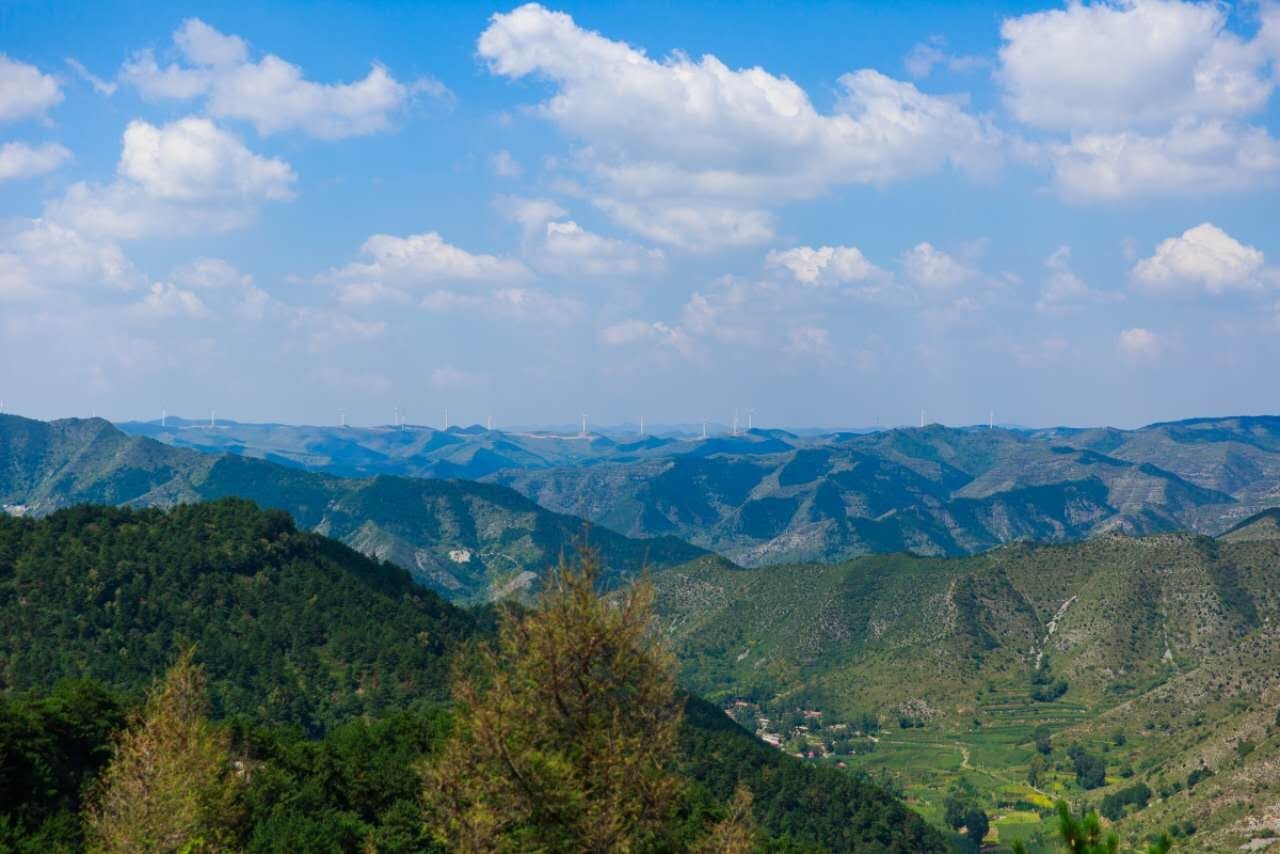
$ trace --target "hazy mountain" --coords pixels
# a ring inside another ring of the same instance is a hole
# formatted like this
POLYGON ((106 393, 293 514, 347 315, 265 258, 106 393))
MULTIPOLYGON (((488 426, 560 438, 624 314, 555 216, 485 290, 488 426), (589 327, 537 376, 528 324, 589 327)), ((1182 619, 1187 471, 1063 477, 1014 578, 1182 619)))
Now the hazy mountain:
POLYGON ((479 478, 509 486, 554 511, 586 517, 633 537, 673 535, 748 565, 803 560, 841 560, 862 554, 906 551, 929 555, 966 555, 1016 540, 1071 541, 1114 530, 1137 534, 1189 529, 1214 535, 1264 507, 1280 504, 1280 418, 1242 417, 1158 424, 1136 430, 1058 428, 1041 430, 928 427, 826 435, 757 429, 734 436, 580 436, 490 431, 479 428, 349 428, 221 423, 215 428, 193 422, 131 423, 122 427, 175 444, 261 457, 297 467, 346 474, 384 473, 479 478))
MULTIPOLYGON (((471 601, 519 592, 584 533, 582 519, 546 511, 523 496, 502 486, 462 481, 381 476, 353 479, 308 472, 234 454, 211 454, 173 447, 143 437, 129 436, 100 419, 45 422, 0 415, 0 500, 11 512, 41 515, 69 505, 86 502, 140 506, 171 506, 178 503, 233 496, 288 511, 302 528, 332 536, 372 556, 394 562, 410 571, 416 579, 453 599, 471 601)), ((657 568, 688 560, 703 552, 675 539, 632 540, 598 526, 589 533, 615 573, 628 575, 648 563, 657 568)))

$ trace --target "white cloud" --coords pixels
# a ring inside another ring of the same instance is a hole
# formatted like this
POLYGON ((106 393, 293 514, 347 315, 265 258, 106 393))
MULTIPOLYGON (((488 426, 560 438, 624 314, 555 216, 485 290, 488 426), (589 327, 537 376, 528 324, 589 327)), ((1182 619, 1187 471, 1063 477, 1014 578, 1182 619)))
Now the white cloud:
POLYGON ((523 171, 521 165, 508 150, 501 150, 490 158, 490 165, 493 172, 496 176, 510 178, 519 177, 523 171))
POLYGON ((911 76, 917 78, 927 78, 936 67, 944 67, 953 72, 963 72, 990 65, 989 60, 980 56, 950 54, 946 51, 947 43, 945 38, 936 34, 927 41, 915 44, 904 60, 904 66, 911 76))
POLYGON ((927 95, 912 85, 866 69, 841 76, 834 111, 819 112, 798 84, 758 67, 734 70, 709 54, 697 60, 678 53, 657 61, 631 46, 579 28, 569 16, 532 4, 493 17, 477 46, 493 73, 514 79, 533 75, 552 81, 556 92, 538 111, 584 145, 577 162, 596 186, 599 206, 624 226, 650 238, 688 248, 742 245, 770 239, 772 224, 760 204, 813 196, 841 184, 881 184, 940 169, 949 163, 973 173, 991 168, 999 137, 987 124, 966 112, 957 100, 927 95))
POLYGON ((524 252, 530 263, 540 271, 561 276, 577 275, 594 276, 630 276, 659 273, 666 269, 666 256, 661 250, 642 246, 635 243, 596 234, 585 229, 573 220, 564 220, 567 211, 551 200, 504 196, 496 200, 495 205, 504 216, 520 225, 523 233, 524 252))
POLYGON ((363 79, 349 83, 321 84, 306 80, 300 68, 270 53, 257 62, 250 61, 248 43, 236 36, 223 34, 194 17, 185 21, 173 35, 175 45, 188 64, 160 67, 150 50, 138 51, 122 68, 121 77, 148 98, 185 100, 205 96, 209 115, 250 121, 262 135, 297 129, 319 138, 334 139, 375 133, 389 128, 391 115, 406 106, 416 92, 444 95, 448 92, 439 83, 425 79, 407 84, 396 80, 384 67, 375 64, 363 79))
POLYGON ((141 301, 130 306, 126 310, 129 316, 142 322, 153 323, 178 317, 197 318, 207 317, 209 313, 204 303, 196 294, 166 282, 157 282, 152 284, 150 291, 141 301))
POLYGON ((1267 57, 1257 44, 1247 42, 1226 29, 1227 7, 1216 3, 1175 0, 1133 0, 1129 2, 1070 3, 1066 8, 1039 12, 1003 21, 1000 78, 1005 87, 1008 107, 1023 122, 1037 127, 1066 131, 1088 128, 1096 130, 1160 129, 1187 117, 1223 119, 1262 108, 1275 85, 1266 72, 1267 57))
POLYGON ((200 257, 177 268, 170 275, 171 282, 181 287, 204 293, 206 301, 215 302, 220 310, 229 310, 234 316, 247 321, 261 321, 269 310, 283 307, 257 286, 252 275, 241 271, 224 259, 200 257))
POLYGON ((224 259, 201 257, 193 260, 173 271, 170 277, 174 282, 184 286, 201 290, 217 290, 240 287, 252 287, 254 278, 249 274, 243 273, 224 259))
POLYGON ((51 143, 33 147, 21 142, 11 142, 0 145, 0 181, 30 178, 54 171, 71 157, 71 152, 61 145, 51 143))
POLYGON ((1059 187, 1067 198, 1088 200, 1243 190, 1280 181, 1280 144, 1262 127, 1247 122, 1266 108, 1276 84, 1269 67, 1276 51, 1267 44, 1280 16, 1272 6, 1262 9, 1263 25, 1253 37, 1243 37, 1227 27, 1228 7, 1221 3, 1177 0, 1128 0, 1124 2, 1068 3, 1067 8, 1033 13, 1003 21, 999 75, 1009 110, 1027 125, 1066 136, 1046 147, 1059 187))
POLYGON ((43 73, 33 66, 20 62, 0 52, 0 123, 40 117, 64 99, 57 81, 53 76, 43 73))
POLYGON ((1084 280, 1071 268, 1071 251, 1069 246, 1061 246, 1044 261, 1048 274, 1035 309, 1043 313, 1065 313, 1077 308, 1083 303, 1113 298, 1088 287, 1084 280))
POLYGON ((1134 132, 1082 134, 1051 148, 1056 183, 1066 198, 1079 201, 1114 200, 1140 196, 1164 196, 1247 191, 1280 183, 1280 142, 1261 128, 1211 122, 1203 124, 1179 124, 1165 133, 1151 135, 1134 132))
POLYGON ((600 340, 609 346, 618 347, 651 342, 659 342, 670 346, 683 355, 690 355, 692 348, 692 342, 688 333, 679 328, 674 328, 662 322, 652 322, 635 319, 627 319, 603 327, 599 333, 600 340))
POLYGON ((91 289, 104 287, 117 290, 127 290, 141 283, 143 278, 118 246, 113 243, 92 240, 57 223, 46 220, 34 220, 15 234, 0 242, 0 300, 29 299, 44 295, 50 291, 70 288, 91 289))
POLYGON ((230 133, 220 129, 207 119, 188 117, 157 128, 143 121, 132 121, 124 133, 121 157, 117 167, 120 178, 111 184, 77 183, 68 188, 62 197, 45 204, 45 217, 64 224, 84 234, 107 239, 133 239, 153 235, 225 231, 244 226, 253 219, 261 202, 291 198, 296 175, 286 162, 253 154, 230 133))
POLYGON ((110 97, 117 91, 118 84, 103 79, 93 74, 77 59, 68 57, 64 60, 70 68, 99 94, 110 97))
POLYGON ((529 269, 519 261, 485 254, 474 254, 448 243, 436 231, 402 237, 384 234, 373 234, 361 247, 361 252, 371 260, 364 262, 356 262, 329 271, 320 278, 326 280, 416 284, 449 281, 500 281, 527 278, 529 269))
POLYGON ((828 286, 885 277, 888 273, 869 261, 857 247, 833 246, 816 247, 802 246, 782 251, 770 251, 766 258, 766 266, 787 269, 797 282, 810 286, 828 286))
POLYGON ((282 160, 265 158, 251 152, 231 134, 218 128, 207 118, 184 118, 159 128, 140 120, 131 121, 124 133, 123 148, 118 170, 121 175, 134 180, 151 196, 167 200, 196 201, 224 198, 266 199, 291 199, 296 176, 291 167, 282 160))
POLYGON ((662 250, 647 248, 634 243, 601 236, 582 229, 575 221, 547 222, 540 258, 541 269, 561 275, 615 276, 653 274, 665 271, 666 263, 662 250))
POLYGON ((650 239, 692 251, 711 251, 729 247, 751 246, 768 241, 774 236, 773 218, 767 211, 669 202, 654 204, 628 204, 612 198, 600 197, 594 203, 621 226, 650 239))
POLYGON ((1152 256, 1139 260, 1132 269, 1131 275, 1135 286, 1152 293, 1165 293, 1191 289, 1201 289, 1210 294, 1219 294, 1229 290, 1255 290, 1262 287, 1261 275, 1264 269, 1264 254, 1256 248, 1242 244, 1214 225, 1206 222, 1189 229, 1179 236, 1166 239, 1159 244, 1152 256))
POLYGON ((1122 330, 1117 337, 1117 346, 1122 355, 1135 360, 1146 360, 1153 359, 1159 356, 1163 348, 1162 340, 1149 330, 1138 327, 1122 330))
POLYGON ((950 255, 927 242, 921 242, 904 254, 902 260, 905 273, 909 280, 922 287, 932 289, 950 288, 972 280, 978 277, 977 271, 957 260, 950 255))

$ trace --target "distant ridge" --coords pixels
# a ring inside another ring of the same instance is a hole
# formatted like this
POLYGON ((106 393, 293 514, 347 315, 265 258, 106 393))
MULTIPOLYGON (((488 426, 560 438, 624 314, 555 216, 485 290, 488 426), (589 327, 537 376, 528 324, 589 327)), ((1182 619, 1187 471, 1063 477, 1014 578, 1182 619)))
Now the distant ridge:
POLYGON ((588 532, 581 517, 547 511, 525 497, 501 485, 460 480, 407 478, 384 475, 361 478, 342 478, 230 453, 212 454, 177 448, 140 436, 129 436, 102 419, 67 419, 48 423, 0 414, 0 502, 12 514, 40 516, 71 505, 85 503, 161 507, 225 497, 244 497, 264 507, 287 510, 301 528, 334 537, 370 556, 393 562, 409 571, 416 580, 454 600, 471 602, 520 593, 536 585, 541 572, 586 533, 618 576, 683 562, 706 553, 671 536, 634 540, 597 525, 588 532))

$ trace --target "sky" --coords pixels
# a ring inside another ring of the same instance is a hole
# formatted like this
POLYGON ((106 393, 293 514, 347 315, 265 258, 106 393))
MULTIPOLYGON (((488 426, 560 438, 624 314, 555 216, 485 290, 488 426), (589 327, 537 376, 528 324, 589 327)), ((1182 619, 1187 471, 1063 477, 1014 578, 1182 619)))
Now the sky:
POLYGON ((1280 5, 1274 2, 892 3, 321 4, 71 3, 0 0, 0 396, 5 411, 41 418, 96 415, 122 420, 173 414, 301 423, 391 423, 397 408, 410 422, 524 424, 700 421, 753 409, 757 426, 864 426, 932 422, 1134 426, 1182 417, 1280 412, 1280 5))

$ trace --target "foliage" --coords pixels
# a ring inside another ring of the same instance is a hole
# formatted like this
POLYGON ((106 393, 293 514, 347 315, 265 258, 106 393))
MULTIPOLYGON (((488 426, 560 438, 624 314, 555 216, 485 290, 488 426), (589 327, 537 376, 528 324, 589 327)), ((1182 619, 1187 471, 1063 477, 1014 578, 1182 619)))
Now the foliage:
POLYGON ((503 615, 497 649, 481 646, 475 661, 459 666, 452 691, 457 709, 457 732, 426 771, 427 814, 434 834, 440 843, 466 850, 518 848, 595 851, 636 849, 651 846, 668 834, 679 783, 671 769, 681 717, 672 659, 652 633, 651 589, 644 582, 631 586, 615 604, 598 596, 595 586, 601 571, 597 555, 587 549, 576 565, 564 561, 547 576, 535 610, 525 614, 509 611, 503 615))
POLYGON ((1152 795, 1150 787, 1141 782, 1105 795, 1101 803, 1100 811, 1103 816, 1113 821, 1120 819, 1125 815, 1125 808, 1131 805, 1138 809, 1142 809, 1146 807, 1152 795))
POLYGON ((101 771, 111 756, 109 737, 125 723, 122 701, 98 684, 87 680, 69 680, 58 683, 50 693, 28 692, 0 699, 0 850, 39 851, 80 848, 82 844, 78 814, 81 807, 81 790, 101 771))
POLYGON ((445 695, 448 655, 485 617, 461 611, 413 583, 405 571, 366 558, 331 540, 296 530, 286 513, 260 510, 247 501, 229 499, 167 511, 80 506, 37 520, 0 517, 0 660, 0 687, 10 690, 49 686, 65 676, 89 676, 136 695, 172 661, 177 647, 195 643, 206 670, 214 715, 245 714, 264 722, 294 722, 314 733, 359 714, 378 713, 445 695))
POLYGON ((1097 755, 1090 753, 1078 744, 1073 744, 1069 749, 1068 754, 1072 761, 1077 783, 1083 788, 1087 790, 1098 788, 1105 785, 1106 769, 1105 761, 1097 755))
MULTIPOLYGON (((1097 813, 1090 812, 1078 817, 1072 814, 1071 809, 1065 801, 1059 800, 1055 805, 1058 821, 1058 830, 1062 845, 1062 851, 1068 854, 1115 854, 1120 851, 1121 839, 1115 831, 1105 831, 1097 813)), ((1148 844, 1144 850, 1145 854, 1168 854, 1172 847, 1172 841, 1166 833, 1148 844)), ((1026 854, 1026 846, 1019 840, 1012 845, 1013 854, 1026 854)))
POLYGON ((186 651, 150 693, 141 719, 116 739, 111 760, 98 781, 86 811, 90 847, 107 852, 176 851, 190 852, 222 850, 232 841, 236 822, 235 799, 243 781, 243 768, 233 768, 228 733, 213 728, 207 720, 207 686, 202 669, 193 663, 191 650, 186 651))

